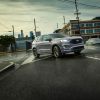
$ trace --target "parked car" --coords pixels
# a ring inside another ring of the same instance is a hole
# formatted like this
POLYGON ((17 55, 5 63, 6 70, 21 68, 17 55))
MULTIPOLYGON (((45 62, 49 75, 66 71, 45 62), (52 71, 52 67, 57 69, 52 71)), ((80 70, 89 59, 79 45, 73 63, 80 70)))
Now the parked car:
POLYGON ((91 38, 87 40, 86 43, 87 46, 93 46, 100 45, 100 38, 91 38))
POLYGON ((43 35, 42 35, 38 37, 33 41, 32 45, 33 55, 37 58, 42 54, 51 54, 55 57, 57 58, 62 56, 63 55, 67 53, 74 52, 76 54, 80 54, 80 52, 84 49, 84 45, 82 37, 78 36, 74 36, 70 37, 71 36, 66 36, 62 34, 58 33, 60 34, 56 33, 51 33, 53 34, 43 35))

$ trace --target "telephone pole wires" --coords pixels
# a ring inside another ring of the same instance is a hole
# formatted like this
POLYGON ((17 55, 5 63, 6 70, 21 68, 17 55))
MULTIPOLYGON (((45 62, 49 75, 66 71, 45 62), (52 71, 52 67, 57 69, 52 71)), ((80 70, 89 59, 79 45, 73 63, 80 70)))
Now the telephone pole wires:
POLYGON ((75 0, 75 6, 76 10, 74 14, 76 15, 76 20, 78 21, 77 25, 78 23, 78 29, 79 35, 81 35, 80 32, 80 20, 79 15, 81 14, 78 9, 78 7, 77 0, 75 0))

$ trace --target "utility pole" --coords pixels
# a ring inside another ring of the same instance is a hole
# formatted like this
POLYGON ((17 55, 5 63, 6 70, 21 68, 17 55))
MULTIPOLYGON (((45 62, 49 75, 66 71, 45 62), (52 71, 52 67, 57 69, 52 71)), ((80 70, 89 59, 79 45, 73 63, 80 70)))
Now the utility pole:
POLYGON ((76 12, 75 11, 77 22, 78 20, 78 27, 79 35, 81 35, 80 32, 80 24, 79 19, 80 21, 79 17, 80 11, 79 13, 77 2, 77 0, 75 0, 75 4, 76 12))
POLYGON ((65 26, 65 16, 63 16, 64 24, 65 26))
POLYGON ((12 25, 12 26, 13 31, 12 29, 13 34, 13 38, 14 36, 14 25, 12 25))
MULTIPOLYGON (((12 52, 16 51, 16 42, 15 40, 14 47, 13 46, 12 42, 11 44, 12 52)), ((13 37, 15 38, 14 26, 13 24, 12 27, 13 37)))
POLYGON ((58 22, 57 24, 57 30, 58 28, 58 22))
POLYGON ((36 21, 34 17, 34 28, 35 26, 34 32, 35 30, 35 36, 36 34, 36 21))

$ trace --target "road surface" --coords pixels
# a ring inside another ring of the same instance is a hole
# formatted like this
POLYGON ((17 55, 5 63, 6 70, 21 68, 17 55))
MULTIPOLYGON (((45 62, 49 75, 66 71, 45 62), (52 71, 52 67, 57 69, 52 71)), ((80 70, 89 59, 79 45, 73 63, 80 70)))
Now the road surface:
POLYGON ((20 67, 13 71, 5 77, 1 77, 0 84, 0 100, 95 100, 100 99, 100 51, 97 51, 89 50, 85 51, 80 55, 73 55, 75 54, 66 55, 66 56, 62 58, 56 59, 50 56, 42 57, 39 59, 34 60, 32 55, 25 61, 24 61, 20 67))

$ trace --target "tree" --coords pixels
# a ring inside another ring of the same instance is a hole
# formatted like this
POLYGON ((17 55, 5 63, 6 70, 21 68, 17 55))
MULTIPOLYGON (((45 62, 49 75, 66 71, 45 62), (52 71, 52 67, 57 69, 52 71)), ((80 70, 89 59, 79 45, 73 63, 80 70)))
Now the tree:
POLYGON ((54 33, 58 33, 63 29, 58 29, 53 32, 54 33))
POLYGON ((100 20, 100 19, 99 15, 98 17, 93 18, 93 20, 100 20))
POLYGON ((11 44, 11 49, 13 52, 13 48, 12 45, 15 44, 15 38, 11 35, 12 36, 4 35, 6 36, 1 35, 0 38, 0 44, 2 45, 3 49, 3 51, 7 51, 7 49, 11 44))

